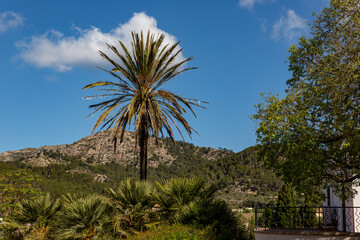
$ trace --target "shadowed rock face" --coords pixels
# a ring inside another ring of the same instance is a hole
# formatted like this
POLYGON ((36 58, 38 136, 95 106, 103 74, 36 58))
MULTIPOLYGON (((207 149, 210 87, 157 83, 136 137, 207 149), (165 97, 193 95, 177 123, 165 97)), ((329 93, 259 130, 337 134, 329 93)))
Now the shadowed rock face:
MULTIPOLYGON (((132 132, 126 132, 122 144, 118 139, 116 151, 114 153, 114 144, 111 132, 109 131, 103 131, 92 135, 88 136, 77 141, 72 144, 55 145, 49 146, 46 145, 39 148, 27 148, 15 151, 8 151, 0 154, 0 161, 19 161, 34 166, 46 166, 50 164, 61 164, 66 162, 61 160, 61 156, 80 156, 83 161, 90 164, 105 164, 111 162, 119 163, 121 165, 137 164, 138 149, 135 143, 135 134, 132 132)), ((162 162, 170 166, 177 157, 170 154, 167 146, 163 141, 159 141, 158 145, 155 144, 155 138, 150 138, 148 153, 149 166, 156 167, 162 162)), ((201 151, 202 147, 195 147, 194 151, 202 157, 209 160, 214 160, 227 154, 226 152, 220 150, 208 148, 208 152, 201 151)))

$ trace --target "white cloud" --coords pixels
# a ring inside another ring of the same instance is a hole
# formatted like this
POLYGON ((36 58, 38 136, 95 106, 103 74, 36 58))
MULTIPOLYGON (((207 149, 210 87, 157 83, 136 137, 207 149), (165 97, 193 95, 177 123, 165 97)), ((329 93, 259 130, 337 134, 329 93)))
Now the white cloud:
POLYGON ((276 40, 282 39, 284 38, 290 41, 291 41, 298 37, 306 31, 307 25, 305 20, 297 15, 294 10, 289 10, 287 11, 287 15, 286 17, 282 17, 273 25, 272 38, 276 40))
MULTIPOLYGON (((20 58, 30 64, 40 68, 51 68, 57 71, 68 71, 77 66, 103 66, 108 63, 101 57, 98 52, 100 50, 108 54, 116 59, 107 48, 106 43, 116 46, 119 51, 120 47, 118 42, 121 41, 126 45, 128 49, 131 49, 131 31, 135 31, 139 33, 142 31, 146 34, 148 30, 156 34, 160 33, 165 35, 164 44, 172 44, 177 42, 176 37, 165 32, 157 27, 157 23, 155 18, 149 16, 144 13, 134 13, 133 17, 125 24, 121 24, 116 28, 107 33, 102 32, 99 28, 94 27, 84 30, 76 28, 77 36, 65 36, 60 32, 53 30, 39 36, 33 36, 30 41, 18 42, 17 45, 20 50, 20 58)), ((184 59, 183 55, 179 55, 179 60, 184 59)))
POLYGON ((11 11, 8 11, 0 13, 0 32, 3 33, 11 29, 17 28, 19 26, 23 24, 24 19, 18 14, 11 11))

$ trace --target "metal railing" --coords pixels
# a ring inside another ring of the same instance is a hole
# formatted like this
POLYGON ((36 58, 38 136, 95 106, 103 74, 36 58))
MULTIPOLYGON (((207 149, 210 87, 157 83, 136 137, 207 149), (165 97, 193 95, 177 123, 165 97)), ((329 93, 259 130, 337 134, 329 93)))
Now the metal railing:
POLYGON ((255 230, 277 230, 288 231, 299 230, 322 231, 335 231, 356 232, 360 232, 360 207, 330 207, 271 207, 255 208, 255 230))

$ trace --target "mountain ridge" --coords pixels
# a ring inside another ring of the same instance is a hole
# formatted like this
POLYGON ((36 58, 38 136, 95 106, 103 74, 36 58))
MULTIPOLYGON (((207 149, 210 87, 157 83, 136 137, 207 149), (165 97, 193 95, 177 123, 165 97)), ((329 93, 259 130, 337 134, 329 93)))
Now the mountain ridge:
MULTIPOLYGON (((101 131, 80 139, 71 144, 49 145, 45 145, 38 148, 28 148, 0 153, 0 161, 6 162, 13 161, 21 161, 33 166, 44 167, 50 164, 59 164, 64 163, 61 159, 52 157, 53 153, 59 155, 80 156, 82 161, 94 164, 118 163, 119 164, 125 166, 136 163, 138 156, 135 141, 135 136, 134 132, 126 132, 122 143, 118 141, 116 151, 114 151, 114 145, 112 136, 110 131, 101 131)), ((157 167, 159 163, 171 164, 175 160, 168 150, 168 142, 166 138, 160 140, 158 145, 156 145, 154 137, 150 137, 149 141, 148 156, 149 163, 147 164, 151 167, 157 167)), ((214 160, 227 155, 228 151, 220 150, 212 148, 200 147, 195 147, 197 152, 204 158, 210 160, 214 160)))

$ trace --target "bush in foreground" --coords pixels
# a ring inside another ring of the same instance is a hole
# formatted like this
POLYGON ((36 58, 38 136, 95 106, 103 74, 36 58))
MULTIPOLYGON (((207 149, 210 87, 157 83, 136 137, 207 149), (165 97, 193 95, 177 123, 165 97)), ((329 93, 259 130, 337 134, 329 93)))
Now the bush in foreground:
POLYGON ((17 204, 16 209, 12 214, 10 218, 6 219, 6 220, 2 227, 4 232, 5 239, 17 240, 26 239, 52 239, 53 237, 54 230, 57 226, 58 214, 60 210, 61 205, 58 199, 54 200, 51 198, 49 193, 46 194, 35 199, 24 200, 17 204))
POLYGON ((79 194, 67 194, 56 200, 52 200, 48 194, 40 198, 21 202, 19 209, 21 210, 8 219, 5 225, 5 239, 29 239, 66 239, 70 240, 121 239, 184 239, 249 240, 249 235, 244 223, 234 214, 229 206, 224 201, 216 200, 214 194, 216 190, 213 186, 208 186, 202 179, 171 179, 167 181, 156 182, 156 189, 148 182, 142 182, 129 179, 120 183, 119 189, 109 189, 106 196, 95 194, 91 195, 79 194))

